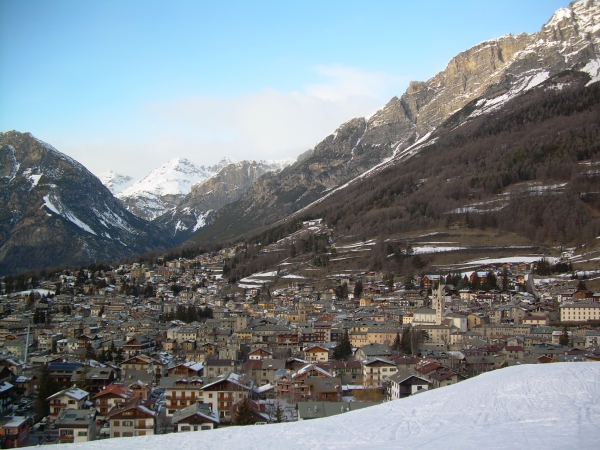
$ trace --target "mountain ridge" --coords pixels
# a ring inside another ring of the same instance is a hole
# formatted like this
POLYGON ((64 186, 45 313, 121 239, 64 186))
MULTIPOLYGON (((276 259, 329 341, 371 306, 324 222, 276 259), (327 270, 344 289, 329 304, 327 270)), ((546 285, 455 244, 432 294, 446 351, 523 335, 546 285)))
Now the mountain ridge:
POLYGON ((445 69, 425 82, 411 82, 403 96, 393 98, 381 109, 368 119, 362 118, 351 119, 319 143, 310 153, 276 176, 261 179, 238 201, 223 208, 206 227, 193 237, 193 241, 233 239, 250 231, 277 223, 299 212, 360 176, 372 175, 376 166, 399 162, 413 155, 429 144, 435 129, 450 117, 474 101, 480 100, 481 114, 499 108, 510 99, 539 85, 552 76, 566 70, 585 70, 591 74, 591 83, 598 77, 600 33, 600 7, 597 1, 581 0, 555 12, 536 34, 507 35, 497 39, 482 42, 452 58, 445 69))

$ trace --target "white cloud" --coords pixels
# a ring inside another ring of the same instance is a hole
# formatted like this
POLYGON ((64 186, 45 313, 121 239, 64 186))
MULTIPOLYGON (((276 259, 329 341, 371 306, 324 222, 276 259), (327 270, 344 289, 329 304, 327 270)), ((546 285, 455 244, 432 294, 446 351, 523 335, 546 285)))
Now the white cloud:
POLYGON ((282 92, 270 89, 229 98, 219 97, 192 97, 169 102, 157 102, 146 105, 142 113, 142 123, 151 130, 137 142, 111 142, 97 143, 98 148, 103 146, 102 156, 88 153, 81 161, 96 173, 111 169, 137 177, 141 177, 154 168, 175 156, 185 157, 198 164, 212 164, 225 155, 235 160, 248 159, 274 159, 293 158, 318 143, 341 124, 353 117, 370 115, 383 106, 399 88, 402 80, 387 74, 368 72, 355 68, 334 65, 317 67, 315 71, 324 78, 324 82, 305 86, 302 92, 282 92), (112 152, 123 162, 122 168, 114 166, 112 152))

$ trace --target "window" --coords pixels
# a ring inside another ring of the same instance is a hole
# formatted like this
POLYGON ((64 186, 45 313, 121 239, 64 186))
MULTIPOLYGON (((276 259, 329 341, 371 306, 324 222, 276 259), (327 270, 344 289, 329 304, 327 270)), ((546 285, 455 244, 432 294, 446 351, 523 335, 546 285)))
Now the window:
POLYGON ((114 437, 119 437, 121 436, 120 432, 114 432, 114 437))
POLYGON ((87 431, 78 431, 78 436, 87 436, 87 431))
POLYGON ((115 422, 114 420, 114 426, 120 426, 120 421, 116 420, 115 422))
POLYGON ((133 421, 123 421, 123 426, 133 426, 133 421))
POLYGON ((133 437, 133 432, 123 432, 123 437, 133 437))

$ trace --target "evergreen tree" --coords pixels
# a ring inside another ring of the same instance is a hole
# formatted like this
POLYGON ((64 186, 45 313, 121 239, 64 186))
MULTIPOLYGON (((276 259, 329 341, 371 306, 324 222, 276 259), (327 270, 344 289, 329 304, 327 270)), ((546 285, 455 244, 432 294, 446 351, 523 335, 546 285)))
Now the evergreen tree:
POLYGON ((91 360, 94 359, 94 361, 97 357, 97 354, 95 348, 90 344, 89 343, 86 349, 86 353, 85 356, 87 360, 91 360))
POLYGON ((345 359, 352 355, 352 348, 351 343, 349 339, 348 331, 344 329, 344 332, 338 343, 334 349, 333 358, 337 360, 345 359))
POLYGON ((114 359, 114 360, 117 365, 121 365, 124 360, 123 350, 122 347, 119 347, 116 351, 116 355, 114 359))
POLYGON ((400 347, 403 352, 407 354, 411 354, 411 329, 407 327, 408 328, 404 328, 402 335, 401 342, 401 347, 400 347))
POLYGON ((101 352, 98 358, 100 362, 105 363, 109 361, 109 354, 106 348, 107 347, 103 347, 101 352))
POLYGON ((281 423, 283 420, 283 410, 281 407, 280 403, 278 402, 275 409, 274 414, 275 422, 277 423, 281 423))
POLYGON ((570 342, 570 338, 566 327, 564 327, 563 330, 563 332, 559 338, 559 343, 560 345, 568 347, 570 342))
POLYGON ((34 409, 36 413, 43 417, 49 414, 50 410, 49 403, 47 399, 50 396, 60 391, 60 387, 51 375, 49 367, 46 363, 42 368, 38 385, 38 389, 37 396, 34 403, 34 409))
POLYGON ((508 273, 508 268, 505 266, 503 269, 502 289, 502 291, 508 291, 509 284, 508 273))
POLYGON ((362 280, 358 280, 355 284, 354 291, 354 296, 355 298, 359 298, 362 294, 363 290, 363 287, 362 280))
POLYGON ((587 290, 587 287, 584 281, 582 280, 581 279, 578 283, 577 290, 580 291, 587 290))
POLYGON ((405 289, 410 290, 416 289, 415 288, 415 284, 414 275, 410 273, 406 276, 405 283, 405 289))
POLYGON ((400 351, 401 349, 401 338, 399 332, 397 332, 396 336, 392 345, 392 349, 396 351, 400 351))
POLYGON ((234 418, 234 425, 250 425, 254 423, 254 413, 251 406, 249 399, 246 397, 239 406, 234 418))
POLYGON ((112 340, 109 348, 107 357, 107 361, 114 361, 114 359, 116 356, 117 351, 113 341, 112 340))

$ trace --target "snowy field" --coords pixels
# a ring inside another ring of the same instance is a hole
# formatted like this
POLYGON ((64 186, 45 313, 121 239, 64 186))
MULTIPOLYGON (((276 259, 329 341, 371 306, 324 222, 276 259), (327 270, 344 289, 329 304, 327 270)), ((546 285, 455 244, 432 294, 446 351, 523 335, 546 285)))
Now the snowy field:
POLYGON ((146 437, 113 439, 81 444, 57 445, 52 448, 68 450, 85 449, 120 450, 125 448, 132 450, 174 448, 179 450, 206 449, 251 449, 255 450, 280 449, 396 449, 400 448, 499 449, 565 449, 569 448, 598 449, 600 440, 600 363, 590 362, 516 366, 484 374, 456 385, 427 392, 408 398, 324 419, 262 426, 230 427, 215 430, 146 437))

